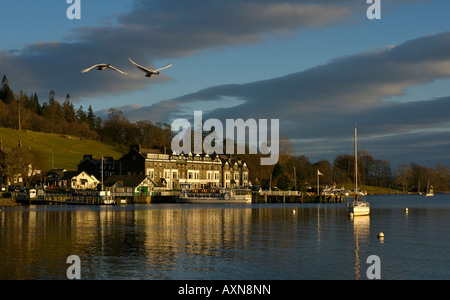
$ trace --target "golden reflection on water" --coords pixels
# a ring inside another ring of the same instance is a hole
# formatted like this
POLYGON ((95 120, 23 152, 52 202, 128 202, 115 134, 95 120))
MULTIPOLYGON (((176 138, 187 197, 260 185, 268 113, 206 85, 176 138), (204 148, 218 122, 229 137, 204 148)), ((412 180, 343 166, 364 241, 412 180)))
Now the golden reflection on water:
MULTIPOLYGON (((361 279, 361 276, 365 276, 365 274, 361 275, 361 251, 360 249, 362 244, 367 242, 370 236, 370 216, 357 216, 352 218, 354 233, 353 231, 354 243, 354 253, 355 265, 354 263, 355 279, 357 280, 361 279)), ((363 255, 363 262, 364 267, 366 262, 363 255)), ((362 270, 366 270, 363 267, 362 270)))
MULTIPOLYGON (((233 247, 233 243, 238 243, 241 249, 246 249, 252 222, 252 209, 215 209, 135 209, 106 208, 86 210, 56 208, 29 207, 31 209, 3 211, 0 217, 0 279, 22 279, 64 277, 67 268, 66 259, 69 255, 80 255, 82 262, 89 260, 88 272, 101 272, 102 260, 118 257, 118 264, 126 265, 127 261, 120 261, 120 257, 138 255, 153 267, 160 268, 174 260, 178 256, 183 256, 192 254, 215 255, 217 251, 233 247), (94 270, 94 266, 101 269, 94 270)), ((270 218, 269 211, 262 210, 257 212, 256 217, 265 219, 270 218)))
MULTIPOLYGON (((81 208, 77 207, 33 207, 3 211, 0 215, 0 279, 65 279, 68 266, 66 260, 69 255, 77 255, 81 258, 82 278, 118 278, 122 279, 142 278, 153 279, 200 278, 209 279, 205 275, 220 278, 247 272, 249 277, 253 274, 268 274, 263 268, 270 272, 291 268, 293 261, 300 259, 310 268, 317 268, 305 258, 319 251, 327 251, 329 235, 342 217, 337 209, 302 207, 284 207, 280 208, 243 206, 227 207, 196 207, 188 205, 150 205, 142 206, 81 208)), ((290 270, 289 276, 296 276, 296 270, 303 271, 303 264, 290 270)), ((355 222, 355 235, 360 233, 355 222)), ((287 276, 281 272, 279 276, 287 276)))

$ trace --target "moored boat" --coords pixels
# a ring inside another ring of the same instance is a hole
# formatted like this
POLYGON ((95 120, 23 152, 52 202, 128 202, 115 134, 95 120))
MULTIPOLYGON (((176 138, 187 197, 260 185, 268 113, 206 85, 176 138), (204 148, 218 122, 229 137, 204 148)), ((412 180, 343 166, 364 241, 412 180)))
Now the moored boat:
POLYGON ((202 203, 207 204, 252 204, 252 196, 251 189, 239 188, 227 189, 215 187, 206 189, 195 189, 187 188, 183 189, 177 201, 179 203, 193 203, 198 204, 202 203))
POLYGON ((370 203, 366 201, 362 201, 359 194, 358 187, 358 175, 357 142, 357 128, 355 123, 354 154, 355 164, 354 185, 355 187, 353 195, 353 201, 348 203, 347 204, 347 210, 349 215, 352 216, 362 216, 369 215, 370 213, 370 203))
POLYGON ((430 187, 429 182, 428 180, 427 188, 427 192, 425 196, 428 197, 433 197, 434 195, 434 189, 432 185, 430 187))

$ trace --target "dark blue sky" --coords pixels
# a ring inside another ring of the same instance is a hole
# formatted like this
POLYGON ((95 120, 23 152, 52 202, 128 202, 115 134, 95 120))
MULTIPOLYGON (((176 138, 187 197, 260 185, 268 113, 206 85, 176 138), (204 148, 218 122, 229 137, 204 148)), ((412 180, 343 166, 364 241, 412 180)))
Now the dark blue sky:
POLYGON ((41 101, 46 101, 50 90, 56 90, 56 97, 62 100, 68 92, 76 105, 91 106, 100 114, 110 107, 122 108, 131 121, 146 119, 169 122, 178 117, 192 118, 194 110, 202 110, 206 118, 280 119, 280 134, 289 136, 298 155, 307 155, 312 162, 324 158, 332 161, 337 155, 350 152, 354 123, 358 123, 362 147, 379 159, 390 159, 394 164, 415 162, 432 166, 438 163, 450 164, 450 30, 450 2, 445 0, 430 1, 410 0, 397 1, 381 0, 381 20, 368 20, 365 13, 369 6, 365 0, 332 1, 328 0, 217 0, 93 1, 81 0, 81 20, 68 20, 65 13, 69 5, 65 0, 53 1, 16 0, 2 3, 0 51, 0 73, 7 75, 13 91, 38 92, 41 101), (173 61, 173 67, 150 79, 129 63, 128 57, 145 66, 159 67, 173 61), (110 63, 127 72, 128 76, 106 71, 81 74, 81 70, 97 63, 110 63))

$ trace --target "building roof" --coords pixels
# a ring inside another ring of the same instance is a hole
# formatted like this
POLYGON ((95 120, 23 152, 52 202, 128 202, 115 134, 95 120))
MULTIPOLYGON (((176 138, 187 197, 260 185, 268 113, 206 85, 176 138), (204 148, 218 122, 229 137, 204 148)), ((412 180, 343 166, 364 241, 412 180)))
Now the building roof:
POLYGON ((105 186, 111 187, 117 184, 118 183, 123 187, 132 187, 134 188, 138 186, 146 179, 147 179, 148 175, 112 175, 105 180, 103 184, 105 186))
POLYGON ((60 180, 70 180, 74 177, 78 176, 82 171, 68 171, 64 172, 60 178, 60 180))

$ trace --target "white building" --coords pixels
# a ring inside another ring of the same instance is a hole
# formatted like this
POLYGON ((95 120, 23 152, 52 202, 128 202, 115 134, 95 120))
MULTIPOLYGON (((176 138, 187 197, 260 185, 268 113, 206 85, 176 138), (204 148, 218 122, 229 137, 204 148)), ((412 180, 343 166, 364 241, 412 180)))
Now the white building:
POLYGON ((82 171, 77 175, 73 176, 70 180, 72 189, 84 190, 89 189, 96 189, 98 185, 100 182, 95 176, 91 175, 90 175, 84 171, 82 171))

